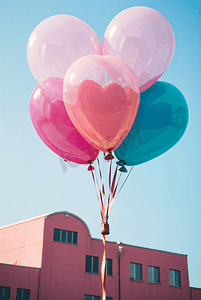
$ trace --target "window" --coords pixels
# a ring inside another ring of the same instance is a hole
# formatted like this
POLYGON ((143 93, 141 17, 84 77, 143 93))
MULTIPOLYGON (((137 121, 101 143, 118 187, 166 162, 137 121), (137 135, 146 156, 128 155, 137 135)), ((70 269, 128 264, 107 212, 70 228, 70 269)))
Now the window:
POLYGON ((77 244, 77 232, 68 231, 59 229, 54 229, 54 232, 53 241, 57 241, 59 242, 73 244, 77 244))
POLYGON ((171 270, 170 268, 169 273, 169 282, 170 286, 174 286, 181 287, 180 271, 175 270, 171 270))
MULTIPOLYGON (((100 296, 99 296, 85 295, 84 298, 84 300, 100 300, 100 296)), ((106 297, 106 300, 112 300, 112 297, 106 297)))
POLYGON ((135 280, 142 281, 142 264, 134 263, 130 263, 130 278, 131 280, 135 280))
POLYGON ((99 296, 85 295, 84 298, 84 300, 100 300, 100 296, 99 296))
POLYGON ((112 276, 112 259, 106 259, 106 275, 112 276))
POLYGON ((28 289, 23 289, 17 288, 17 293, 16 300, 29 300, 30 298, 30 290, 28 289))
POLYGON ((86 255, 86 271, 87 273, 91 273, 98 274, 98 267, 99 261, 99 257, 90 256, 86 255))
POLYGON ((9 300, 10 298, 10 287, 6 287, 0 286, 0 299, 3 300, 9 300))
POLYGON ((160 283, 160 269, 159 267, 149 266, 148 267, 148 282, 153 283, 160 283))

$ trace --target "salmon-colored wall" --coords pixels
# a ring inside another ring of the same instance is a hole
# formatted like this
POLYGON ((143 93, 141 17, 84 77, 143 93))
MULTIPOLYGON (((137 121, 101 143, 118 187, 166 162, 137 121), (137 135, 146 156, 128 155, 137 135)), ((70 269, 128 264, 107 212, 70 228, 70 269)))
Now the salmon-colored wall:
MULTIPOLYGON (((89 230, 86 224, 76 216, 69 213, 60 212, 9 226, 0 229, 0 262, 14 264, 17 260, 17 264, 35 267, 41 267, 41 270, 36 269, 5 265, 0 265, 0 286, 12 286, 12 297, 16 297, 16 291, 17 287, 31 289, 31 300, 58 300, 62 300, 66 299, 75 300, 80 300, 84 299, 84 294, 101 296, 102 292, 101 279, 101 264, 103 252, 103 245, 102 240, 91 238, 89 230), (53 241, 54 228, 70 231, 78 232, 77 241, 77 245, 58 242, 53 241), (85 272, 85 267, 86 255, 96 256, 99 257, 99 274, 91 274, 85 272)), ((191 289, 192 299, 190 295, 187 261, 187 256, 128 245, 124 245, 120 256, 121 274, 121 300, 127 300, 198 300, 200 290, 191 289), (142 263, 142 282, 130 280, 130 263, 142 263), (148 265, 160 267, 160 284, 148 283, 148 265), (181 278, 181 287, 169 287, 169 269, 180 270, 181 278)), ((106 242, 106 257, 112 259, 113 267, 113 276, 106 276, 106 284, 107 296, 113 297, 113 300, 118 300, 118 245, 114 242, 106 242)))
MULTIPOLYGON (((65 214, 55 214, 46 218, 45 222, 43 260, 41 274, 41 285, 40 294, 42 298, 46 295, 49 300, 58 299, 65 299, 66 295, 72 299, 83 299, 83 294, 96 295, 101 295, 101 278, 100 274, 103 249, 102 241, 97 239, 91 239, 90 235, 82 221, 71 215, 65 218, 65 214), (78 232, 78 245, 73 245, 57 242, 53 242, 53 229, 56 228, 78 232), (85 272, 85 265, 86 255, 99 256, 99 274, 89 274, 85 272)), ((122 299, 131 300, 153 300, 157 299, 170 300, 190 300, 190 294, 187 265, 187 256, 143 248, 126 245, 123 245, 121 257, 121 293, 122 299), (130 280, 130 262, 142 263, 143 282, 133 281, 130 280), (148 283, 148 265, 160 267, 160 274, 161 284, 156 284, 148 283), (181 270, 181 283, 182 287, 169 287, 169 269, 181 270)), ((113 276, 107 276, 106 280, 107 296, 113 297, 114 300, 118 298, 118 247, 116 243, 106 242, 106 257, 113 259, 113 276)))
MULTIPOLYGON (((83 295, 85 284, 85 262, 85 253, 87 246, 90 242, 91 238, 87 229, 81 220, 71 215, 66 218, 64 213, 62 214, 55 214, 50 216, 45 219, 44 242, 43 251, 41 277, 40 294, 41 299, 61 299, 66 299, 66 295, 68 295, 69 299, 74 300, 83 299, 83 295), (78 232, 77 241, 77 245, 61 243, 53 241, 53 234, 54 228, 77 232, 78 232)), ((100 286, 100 278, 96 275, 97 278, 100 286)))
POLYGON ((8 226, 0 228, 0 263, 12 264, 31 267, 41 267, 41 263, 43 240, 44 217, 41 217, 29 220, 8 226))
POLYGON ((165 300, 190 300, 190 294, 188 277, 187 262, 187 256, 181 255, 160 251, 143 248, 124 245, 122 250, 121 259, 121 273, 122 297, 127 299, 144 300, 160 299, 165 300), (130 262, 142 264, 142 282, 130 280, 130 262), (148 266, 160 267, 160 284, 148 283, 148 266), (181 287, 173 287, 169 286, 169 269, 180 270, 181 278, 181 287))
POLYGON ((192 300, 201 300, 201 288, 191 288, 191 294, 192 300))
POLYGON ((10 294, 10 300, 16 300, 16 298, 17 288, 26 289, 30 289, 31 291, 30 296, 30 300, 37 300, 38 298, 38 291, 39 279, 40 269, 24 267, 9 265, 0 264, 0 285, 3 286, 7 287, 11 287, 10 294))

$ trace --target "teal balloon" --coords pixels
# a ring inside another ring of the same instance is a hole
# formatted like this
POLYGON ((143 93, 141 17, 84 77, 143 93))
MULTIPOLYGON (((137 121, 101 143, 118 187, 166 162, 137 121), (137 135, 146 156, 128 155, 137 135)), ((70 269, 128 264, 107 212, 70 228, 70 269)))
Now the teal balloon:
POLYGON ((132 166, 144 163, 161 155, 174 146, 182 137, 187 127, 189 114, 187 103, 181 91, 172 84, 158 81, 148 89, 140 94, 140 104, 136 119, 130 131, 119 147, 114 151, 116 158, 121 161, 125 165, 132 166))

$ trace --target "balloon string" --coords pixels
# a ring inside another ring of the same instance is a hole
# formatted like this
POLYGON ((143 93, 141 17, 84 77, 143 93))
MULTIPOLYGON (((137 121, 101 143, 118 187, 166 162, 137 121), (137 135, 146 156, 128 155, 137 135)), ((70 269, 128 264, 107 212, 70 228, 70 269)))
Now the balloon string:
POLYGON ((102 191, 103 201, 104 203, 105 197, 105 190, 103 180, 102 172, 101 171, 99 159, 97 158, 98 165, 99 169, 99 173, 102 186, 102 191))
POLYGON ((115 183, 118 169, 118 166, 116 166, 116 169, 113 177, 112 184, 110 188, 110 190, 108 198, 108 202, 106 216, 106 222, 108 221, 109 215, 109 208, 110 202, 112 198, 114 190, 115 183))
POLYGON ((129 172, 121 187, 117 195, 117 197, 125 184, 130 174, 133 169, 134 166, 133 165, 129 172))
POLYGON ((98 191, 97 185, 93 171, 93 169, 91 172, 93 180, 95 187, 98 200, 101 208, 101 211, 102 221, 106 220, 105 219, 105 208, 103 203, 101 194, 100 190, 99 192, 98 191), (99 197, 99 193, 100 192, 100 195, 101 197, 99 197))
POLYGON ((112 160, 110 160, 110 164, 109 173, 109 191, 111 187, 111 176, 112 164, 112 160))
POLYGON ((115 195, 120 181, 122 173, 120 173, 119 178, 118 180, 112 196, 110 200, 109 205, 107 211, 108 217, 109 219, 109 215, 114 202, 115 195))
POLYGON ((105 243, 106 245, 105 240, 105 236, 104 234, 102 235, 103 241, 103 246, 104 248, 102 262, 101 271, 102 287, 102 300, 106 300, 106 256, 105 243))

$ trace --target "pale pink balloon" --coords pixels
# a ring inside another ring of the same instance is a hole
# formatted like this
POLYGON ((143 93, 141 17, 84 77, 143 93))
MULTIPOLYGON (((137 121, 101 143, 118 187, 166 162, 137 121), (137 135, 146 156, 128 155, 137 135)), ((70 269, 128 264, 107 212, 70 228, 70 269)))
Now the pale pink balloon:
POLYGON ((173 57, 175 45, 175 40, 173 31, 171 26, 167 19, 162 14, 155 10, 147 7, 132 7, 124 10, 114 17, 106 29, 102 46, 102 55, 112 55, 121 59, 131 67, 137 78, 141 92, 147 89, 156 82, 165 71, 169 65, 173 57))
POLYGON ((54 152, 61 157, 72 162, 82 164, 87 164, 96 159, 98 155, 99 151, 96 149, 84 139, 74 126, 69 117, 66 111, 63 100, 63 79, 59 78, 47 78, 46 80, 36 86, 31 96, 30 103, 30 114, 33 125, 37 133, 44 143, 54 152))
POLYGON ((68 114, 76 128, 86 140, 96 148, 105 152, 109 152, 115 149, 119 146, 130 130, 136 117, 139 105, 140 97, 139 89, 136 77, 131 68, 121 60, 112 56, 88 55, 80 58, 70 66, 66 74, 64 81, 64 101, 68 114))
POLYGON ((33 31, 29 39, 27 47, 27 57, 30 68, 34 77, 39 83, 49 77, 57 77, 64 78, 67 70, 73 62, 82 56, 93 54, 101 54, 101 46, 98 38, 94 31, 83 21, 73 16, 67 15, 55 15, 44 20, 40 23, 37 26, 33 31))

